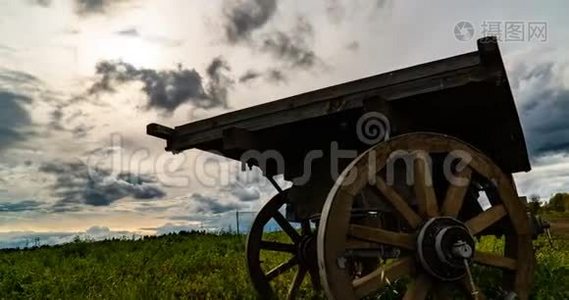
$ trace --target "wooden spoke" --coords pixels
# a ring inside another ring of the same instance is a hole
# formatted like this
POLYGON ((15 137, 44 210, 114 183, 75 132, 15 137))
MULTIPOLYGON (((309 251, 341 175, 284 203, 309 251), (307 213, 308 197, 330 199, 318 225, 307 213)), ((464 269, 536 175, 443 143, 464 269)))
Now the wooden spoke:
POLYGON ((280 252, 295 253, 296 249, 295 245, 271 241, 261 241, 260 246, 261 249, 280 252))
POLYGON ((269 271, 266 275, 267 279, 271 280, 283 273, 289 270, 293 267, 298 263, 296 257, 292 257, 292 258, 269 271))
POLYGON ((300 241, 300 236, 296 230, 295 230, 281 213, 277 211, 273 217, 275 220, 279 225, 287 234, 292 240, 295 244, 296 243, 300 241))
POLYGON ((516 260, 508 257, 491 253, 476 251, 473 259, 476 263, 487 266, 501 268, 501 269, 516 270, 516 260))
POLYGON ((414 260, 410 257, 406 257, 397 260, 385 268, 380 268, 360 278, 353 280, 352 284, 353 286, 354 292, 357 298, 361 298, 381 288, 385 285, 393 282, 407 275, 411 274, 414 270, 414 260))
POLYGON ((399 247, 411 250, 415 249, 415 238, 411 234, 395 232, 377 228, 354 224, 351 224, 348 231, 348 236, 362 240, 372 242, 399 247))
POLYGON ((296 299, 296 296, 304 278, 307 272, 307 270, 303 267, 299 266, 292 283, 290 287, 287 295, 287 299, 296 299))
POLYGON ((436 196, 433 185, 429 163, 429 156, 425 153, 419 153, 414 160, 414 185, 416 197, 418 202, 419 214, 427 218, 437 217, 438 213, 438 206, 436 196))
POLYGON ((384 181, 382 177, 377 176, 376 181, 376 186, 379 191, 385 196, 390 203, 401 215, 412 228, 417 228, 420 223, 422 222, 422 218, 413 211, 405 200, 390 186, 384 181))
POLYGON ((466 226, 469 228, 472 235, 476 235, 485 229, 489 227, 504 217, 507 213, 503 205, 496 205, 483 212, 476 216, 466 222, 466 226))
POLYGON ((432 282, 430 278, 425 274, 421 274, 413 282, 408 285, 407 290, 402 300, 419 300, 426 299, 427 295, 432 287, 432 282))
POLYGON ((472 174, 472 170, 468 167, 465 167, 458 175, 459 178, 455 178, 455 180, 459 180, 458 185, 455 185, 451 182, 447 191, 446 194, 442 209, 442 214, 448 216, 457 217, 460 210, 463 204, 465 196, 469 186, 472 174))

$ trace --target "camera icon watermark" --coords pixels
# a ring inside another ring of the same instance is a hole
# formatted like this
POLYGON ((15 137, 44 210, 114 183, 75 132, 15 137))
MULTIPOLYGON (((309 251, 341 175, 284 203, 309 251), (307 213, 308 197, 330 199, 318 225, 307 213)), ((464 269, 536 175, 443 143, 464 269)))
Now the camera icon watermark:
POLYGON ((471 40, 476 36, 483 37, 494 36, 499 42, 546 42, 548 38, 548 23, 544 21, 530 21, 508 20, 484 20, 479 25, 479 30, 477 30, 473 23, 468 21, 460 21, 455 24, 453 28, 453 32, 455 39, 462 42, 471 40))

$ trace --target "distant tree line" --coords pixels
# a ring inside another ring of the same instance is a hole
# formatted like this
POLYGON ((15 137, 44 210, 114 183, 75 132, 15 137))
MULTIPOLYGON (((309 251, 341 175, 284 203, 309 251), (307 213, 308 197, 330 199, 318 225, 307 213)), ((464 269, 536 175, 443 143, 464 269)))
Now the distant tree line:
POLYGON ((529 203, 528 203, 530 211, 536 212, 541 209, 548 211, 561 212, 569 212, 569 193, 557 193, 551 197, 548 202, 542 202, 538 195, 534 195, 530 196, 529 203))

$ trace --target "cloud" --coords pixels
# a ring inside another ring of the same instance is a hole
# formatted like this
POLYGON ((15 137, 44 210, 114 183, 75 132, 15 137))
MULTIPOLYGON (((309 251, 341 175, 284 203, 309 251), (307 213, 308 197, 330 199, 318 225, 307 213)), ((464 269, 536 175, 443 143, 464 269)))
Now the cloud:
POLYGON ((124 37, 131 38, 140 38, 151 43, 155 43, 167 47, 176 47, 182 45, 184 42, 181 40, 160 35, 154 35, 144 34, 134 27, 125 28, 125 29, 114 32, 114 34, 124 37))
POLYGON ((231 194, 236 197, 239 201, 244 202, 255 201, 260 199, 260 191, 258 187, 251 185, 245 185, 238 182, 235 183, 230 185, 229 188, 231 194))
POLYGON ((535 160, 540 157, 556 153, 569 154, 569 61, 561 59, 554 53, 549 53, 545 55, 531 52, 517 58, 512 65, 511 80, 518 104, 518 108, 523 126, 530 156, 535 160))
POLYGON ((209 213, 218 214, 230 211, 238 210, 243 208, 243 205, 241 203, 231 202, 225 203, 216 198, 209 197, 198 193, 195 193, 190 196, 192 202, 194 200, 196 205, 193 212, 200 213, 209 213))
POLYGON ((257 50, 268 54, 278 60, 283 62, 287 68, 310 68, 315 66, 320 61, 316 54, 311 48, 311 44, 314 34, 313 28, 306 18, 300 17, 296 21, 295 26, 290 30, 286 32, 279 30, 275 30, 261 35, 259 39, 260 43, 254 46, 257 50))
POLYGON ((209 84, 207 88, 208 97, 211 99, 219 99, 220 103, 226 104, 228 89, 232 86, 233 82, 229 77, 224 74, 230 70, 229 64, 227 62, 222 56, 218 56, 210 63, 206 70, 207 75, 210 80, 209 84))
POLYGON ((29 112, 25 109, 25 105, 32 102, 31 98, 26 96, 10 92, 2 91, 0 90, 0 150, 7 148, 10 145, 15 142, 25 140, 30 134, 25 132, 25 128, 32 124, 29 112))
POLYGON ((166 193, 156 186, 155 181, 151 177, 143 175, 137 175, 125 172, 114 175, 109 171, 96 168, 91 168, 84 164, 79 162, 71 162, 55 161, 42 164, 38 171, 54 175, 56 179, 53 189, 53 195, 57 197, 58 201, 53 208, 57 211, 64 211, 77 209, 77 205, 106 206, 118 200, 129 196, 138 199, 152 199, 164 197, 166 193))
POLYGON ((92 226, 85 231, 71 232, 45 232, 23 231, 0 232, 0 249, 9 249, 48 245, 55 245, 73 242, 77 238, 84 240, 96 241, 114 238, 141 238, 139 233, 127 231, 115 231, 103 226, 92 226))
MULTIPOLYGON (((274 15, 277 9, 277 4, 275 0, 246 0, 230 2, 225 0, 223 7, 224 29, 225 40, 228 44, 245 46, 254 51, 268 54, 284 64, 278 69, 289 68, 312 68, 320 61, 312 48, 312 41, 314 34, 312 26, 306 18, 302 17, 297 18, 292 29, 287 31, 276 29, 264 32, 253 33, 265 26, 274 15)), ((258 78, 252 72, 241 76, 241 82, 246 82, 258 78)), ((268 80, 274 82, 280 82, 284 77, 274 77, 266 77, 274 80, 268 80)))
POLYGON ((258 72, 254 70, 247 70, 244 74, 239 77, 239 82, 241 83, 245 83, 258 78, 262 75, 258 72))
POLYGON ((130 1, 131 0, 74 0, 75 8, 75 13, 79 15, 84 15, 103 14, 107 13, 118 4, 130 1))
POLYGON ((266 81, 274 83, 286 82, 287 78, 282 71, 272 68, 262 72, 263 73, 253 70, 247 70, 244 74, 239 77, 239 83, 247 83, 253 81, 257 79, 264 78, 266 81))
POLYGON ((180 64, 176 70, 156 70, 144 68, 138 68, 128 63, 120 61, 100 61, 96 67, 96 74, 100 76, 89 90, 89 94, 97 94, 103 92, 114 92, 116 87, 122 84, 133 82, 139 82, 143 84, 142 90, 148 97, 146 108, 156 108, 171 112, 184 103, 190 103, 197 107, 204 108, 227 107, 227 90, 233 83, 222 73, 230 68, 221 57, 216 57, 209 66, 207 73, 210 84, 205 88, 200 74, 194 69, 185 69, 180 64))
POLYGON ((133 37, 137 37, 141 35, 140 34, 136 28, 129 28, 125 29, 115 32, 115 34, 123 36, 133 37))
POLYGON ((347 49, 353 51, 357 51, 360 47, 360 45, 358 41, 353 41, 346 45, 346 47, 347 49))
POLYGON ((18 212, 31 211, 39 209, 42 205, 42 203, 32 200, 23 200, 25 201, 13 202, 14 201, 6 202, 0 202, 0 212, 18 212))
POLYGON ((142 228, 147 230, 149 229, 155 231, 156 235, 162 235, 172 233, 177 233, 181 231, 192 231, 199 230, 202 228, 198 225, 194 224, 179 224, 167 223, 159 227, 153 228, 142 228))
POLYGON ((47 7, 51 6, 52 1, 50 0, 28 0, 28 1, 30 4, 39 6, 43 7, 47 7))
POLYGON ((4 90, 13 91, 17 91, 18 94, 33 92, 40 90, 41 81, 34 76, 27 73, 22 72, 3 68, 0 67, 0 91, 4 90))
POLYGON ((224 30, 227 41, 234 44, 250 38, 250 34, 255 30, 264 26, 276 12, 277 6, 276 0, 247 0, 243 1, 223 1, 223 14, 225 18, 224 30))
POLYGON ((327 0, 325 4, 326 15, 331 22, 336 23, 340 23, 343 19, 345 15, 345 10, 344 6, 340 3, 340 0, 327 0))
MULTIPOLYGON (((325 10, 327 19, 331 22, 335 24, 341 24, 348 15, 346 5, 340 0, 325 0, 325 10)), ((369 1, 364 2, 368 6, 363 7, 358 3, 354 1, 348 1, 352 7, 350 7, 350 12, 359 11, 370 12, 375 15, 377 12, 382 12, 393 7, 393 0, 375 0, 375 2, 369 1)), ((376 19, 376 16, 373 18, 376 19)))
POLYGON ((110 227, 102 226, 96 226, 96 225, 87 229, 85 233, 92 236, 102 236, 107 235, 112 231, 108 228, 110 227))
POLYGON ((270 53, 276 58, 280 59, 288 63, 293 67, 299 67, 308 68, 314 66, 317 61, 317 57, 313 50, 311 50, 308 41, 314 36, 312 25, 303 17, 297 19, 296 25, 288 34, 281 31, 276 31, 265 36, 261 46, 261 50, 270 53))

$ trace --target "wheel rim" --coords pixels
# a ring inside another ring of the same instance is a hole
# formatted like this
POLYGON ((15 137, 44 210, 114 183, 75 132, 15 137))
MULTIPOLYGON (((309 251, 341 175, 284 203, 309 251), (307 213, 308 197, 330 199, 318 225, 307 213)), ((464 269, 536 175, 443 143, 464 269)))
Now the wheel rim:
POLYGON ((314 289, 319 289, 320 284, 316 262, 316 243, 315 234, 310 227, 309 221, 302 222, 300 232, 295 229, 286 219, 279 210, 286 202, 286 191, 275 196, 265 204, 256 216, 247 239, 246 249, 248 270, 253 286, 261 298, 265 299, 277 297, 271 282, 276 278, 290 271, 295 271, 295 274, 288 286, 287 298, 292 299, 296 297, 301 285, 308 276, 314 289), (283 232, 290 238, 291 242, 269 241, 263 239, 264 228, 271 220, 275 221, 283 232), (287 253, 291 255, 275 267, 265 270, 263 260, 261 256, 261 251, 287 253))
MULTIPOLYGON (((402 277, 412 277, 404 298, 423 300, 441 279, 428 270, 419 257, 417 242, 419 234, 429 221, 441 217, 457 219, 467 228, 470 234, 478 236, 501 225, 506 238, 504 256, 474 250, 470 260, 474 263, 503 270, 505 281, 504 288, 513 291, 522 299, 527 299, 534 262, 529 224, 523 204, 518 199, 512 181, 488 158, 479 151, 455 138, 431 133, 415 133, 400 136, 373 147, 356 158, 342 173, 331 190, 324 206, 318 232, 318 262, 322 286, 330 299, 353 299, 365 296, 402 277), (402 256, 381 266, 368 274, 358 278, 349 275, 337 261, 343 257, 353 240, 388 245, 402 250, 402 256), (362 192, 373 187, 391 210, 405 224, 398 230, 353 224, 352 210, 362 192), (416 203, 411 204, 399 190, 387 183, 386 177, 389 157, 400 150, 413 155, 413 192, 416 203), (433 179, 431 169, 436 159, 430 160, 432 156, 436 157, 449 154, 469 154, 471 159, 458 173, 458 178, 467 180, 461 184, 450 183, 442 193, 435 189, 437 181, 433 179), (491 207, 470 216, 468 210, 460 210, 465 205, 466 193, 479 181, 486 184, 484 193, 493 192, 491 207)), ((459 285, 471 298, 484 298, 481 293, 471 295, 479 289, 463 276, 447 280, 459 285)))

